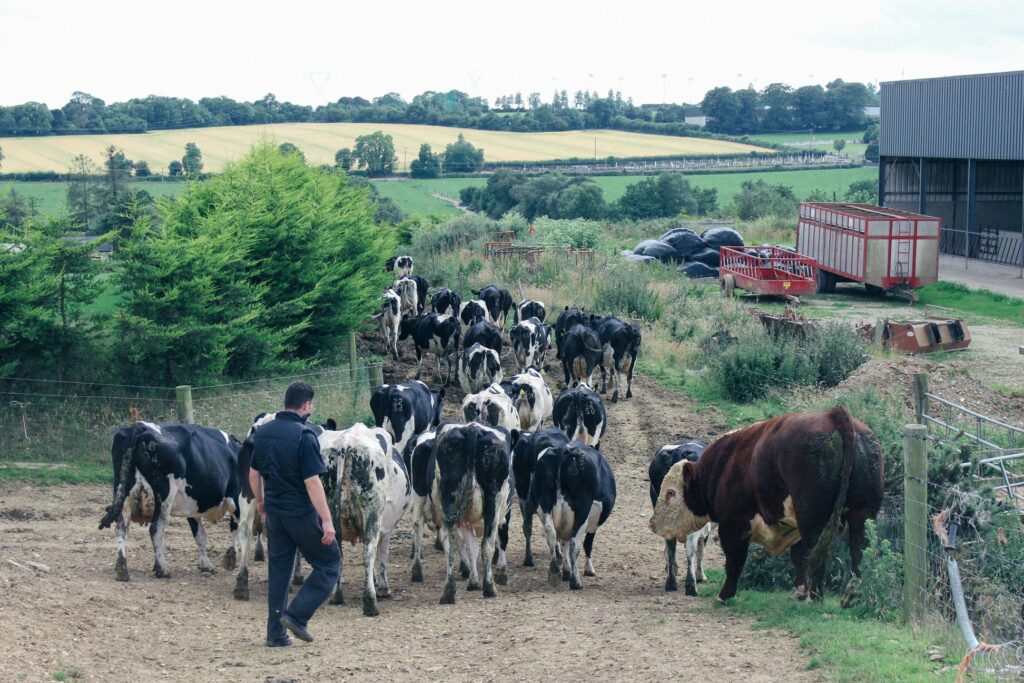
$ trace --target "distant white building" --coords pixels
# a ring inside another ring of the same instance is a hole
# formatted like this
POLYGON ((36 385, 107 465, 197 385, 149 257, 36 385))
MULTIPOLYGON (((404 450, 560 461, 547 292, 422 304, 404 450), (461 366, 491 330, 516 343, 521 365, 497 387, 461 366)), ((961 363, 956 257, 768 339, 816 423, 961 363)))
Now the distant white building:
POLYGON ((864 115, 868 117, 875 118, 880 118, 880 106, 868 106, 864 108, 864 115))
POLYGON ((701 128, 705 128, 709 117, 702 115, 698 116, 685 116, 683 122, 689 125, 694 125, 701 128))

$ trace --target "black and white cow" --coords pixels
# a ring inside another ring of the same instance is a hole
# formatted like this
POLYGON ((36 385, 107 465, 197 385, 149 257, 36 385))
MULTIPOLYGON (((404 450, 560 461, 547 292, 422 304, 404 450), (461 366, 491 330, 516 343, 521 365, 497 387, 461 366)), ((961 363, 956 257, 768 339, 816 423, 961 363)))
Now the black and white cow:
MULTIPOLYGON (((706 443, 697 439, 691 439, 675 444, 668 444, 660 448, 653 457, 648 470, 652 507, 657 504, 664 478, 673 465, 684 460, 696 462, 707 447, 706 443)), ((688 535, 686 539, 687 571, 685 582, 685 595, 697 596, 696 584, 706 580, 703 564, 705 546, 716 525, 709 521, 704 527, 688 535)), ((676 591, 678 569, 676 559, 676 539, 665 539, 666 565, 665 591, 676 591)))
POLYGON ((468 557, 470 570, 468 590, 479 590, 478 559, 482 539, 484 572, 483 592, 484 598, 497 597, 495 582, 504 583, 504 553, 497 552, 499 530, 502 520, 507 518, 512 492, 510 457, 513 435, 503 429, 477 424, 444 423, 438 428, 434 442, 433 459, 435 463, 431 488, 433 500, 439 501, 447 558, 447 570, 441 604, 454 604, 456 591, 455 565, 460 539, 468 557), (499 557, 496 569, 491 565, 496 553, 499 557))
POLYGON ((406 277, 416 283, 417 291, 417 314, 421 314, 424 312, 428 296, 429 283, 426 279, 418 275, 413 275, 411 274, 406 277))
POLYGON ((383 295, 384 302, 377 314, 372 317, 380 320, 381 331, 385 338, 386 348, 395 360, 400 359, 397 346, 400 324, 402 319, 401 304, 401 298, 394 290, 386 290, 383 295))
POLYGON ((404 277, 395 282, 390 289, 398 295, 400 299, 400 313, 402 317, 419 315, 419 296, 416 282, 412 278, 404 277))
POLYGON ((585 576, 596 576, 592 559, 593 544, 597 529, 610 517, 616 498, 616 488, 614 476, 609 465, 596 449, 575 441, 567 444, 546 449, 539 454, 534 470, 529 496, 536 503, 550 551, 549 584, 558 587, 559 579, 568 580, 571 589, 576 590, 583 588, 577 563, 581 544, 586 554, 585 576), (561 544, 562 572, 560 578, 556 550, 561 544))
POLYGON ((403 453, 406 465, 411 477, 412 487, 410 510, 413 538, 411 582, 423 583, 422 554, 422 544, 425 526, 436 530, 438 543, 442 542, 441 531, 443 524, 439 506, 432 497, 432 488, 434 464, 433 457, 434 442, 436 433, 433 429, 417 435, 413 440, 409 441, 403 453))
POLYGON ((530 498, 530 486, 535 465, 539 454, 546 449, 569 444, 569 438, 557 428, 549 427, 535 432, 521 432, 512 452, 512 466, 514 483, 522 519, 525 542, 525 551, 523 566, 530 567, 534 566, 532 547, 532 534, 533 518, 537 511, 536 501, 530 498))
POLYGON ((593 384, 593 372, 600 366, 603 356, 603 352, 600 339, 595 331, 589 327, 581 324, 576 324, 565 333, 560 346, 561 360, 567 387, 573 387, 582 382, 589 386, 593 384))
MULTIPOLYGON (((254 495, 249 482, 249 475, 255 443, 253 437, 257 429, 276 417, 276 412, 266 411, 256 416, 239 451, 238 458, 238 467, 241 486, 241 493, 239 497, 239 530, 237 536, 239 567, 236 577, 236 583, 233 594, 236 599, 249 600, 249 548, 255 543, 254 562, 262 562, 264 558, 262 542, 263 520, 256 512, 254 501, 254 495)), ((301 553, 297 550, 293 568, 292 585, 302 585, 304 579, 301 570, 301 553)), ((326 429, 336 430, 337 426, 333 419, 329 419, 322 425, 308 424, 309 428, 318 436, 326 429)))
POLYGON ((485 303, 480 300, 469 300, 461 303, 459 310, 459 318, 462 324, 463 328, 468 328, 479 320, 484 320, 493 323, 493 319, 488 311, 485 303))
POLYGON ((437 379, 447 387, 450 383, 453 365, 453 358, 458 352, 459 342, 461 331, 457 319, 451 316, 432 313, 411 317, 402 317, 399 328, 399 341, 412 336, 417 359, 417 379, 421 376, 422 362, 425 352, 433 353, 436 358, 437 379), (442 357, 446 363, 446 373, 442 378, 441 363, 442 357))
MULTIPOLYGON (((378 616, 377 598, 390 597, 387 569, 391 534, 409 504, 411 491, 410 477, 404 461, 392 444, 391 434, 380 428, 369 428, 359 422, 347 429, 339 431, 324 431, 319 437, 320 447, 333 484, 330 498, 337 537, 353 544, 362 540, 364 570, 363 615, 378 616)), ((334 594, 331 599, 331 604, 344 604, 342 585, 342 561, 334 594)))
POLYGON ((157 578, 169 578, 170 574, 164 552, 164 539, 168 518, 172 516, 186 517, 199 550, 199 570, 208 573, 214 572, 206 550, 207 535, 201 520, 215 523, 228 514, 232 533, 232 543, 224 558, 225 569, 235 567, 240 485, 238 462, 240 442, 222 430, 191 424, 140 422, 118 430, 112 442, 113 480, 113 499, 99 523, 100 530, 116 523, 117 553, 114 576, 120 581, 130 580, 125 550, 130 521, 150 525, 150 534, 155 556, 154 573, 157 578), (123 515, 126 500, 131 502, 131 516, 127 521, 123 515))
POLYGON ((550 327, 534 317, 519 322, 510 330, 509 337, 516 362, 517 371, 521 372, 531 366, 539 368, 543 367, 545 356, 549 345, 550 327))
POLYGON ((497 325, 485 320, 479 320, 469 326, 465 333, 463 340, 463 349, 468 348, 475 344, 479 344, 485 347, 495 350, 500 356, 503 346, 501 331, 497 325))
POLYGON ((499 385, 492 385, 477 393, 466 395, 461 406, 463 419, 467 422, 473 422, 502 428, 510 432, 519 428, 520 420, 517 410, 513 401, 499 385))
POLYGON ((407 444, 417 435, 435 427, 439 424, 444 394, 443 390, 432 390, 423 382, 416 380, 408 380, 400 384, 386 384, 378 386, 373 392, 370 399, 370 405, 376 426, 383 429, 390 435, 395 446, 399 453, 403 453, 407 444))
POLYGON ((512 378, 513 392, 513 401, 519 416, 519 430, 537 431, 546 420, 551 417, 553 409, 553 397, 549 387, 537 369, 530 367, 525 371, 516 375, 512 378))
POLYGON ((502 382, 504 378, 498 352, 479 343, 475 343, 463 351, 459 358, 458 367, 458 376, 461 387, 466 394, 476 393, 493 384, 502 382))
POLYGON ((612 402, 617 402, 620 388, 620 375, 625 374, 627 379, 626 399, 632 397, 631 387, 634 367, 641 343, 641 333, 639 324, 628 324, 615 317, 606 317, 601 319, 595 328, 602 346, 601 372, 602 380, 601 393, 607 392, 607 373, 611 374, 613 390, 612 402))
POLYGON ((587 445, 599 448, 600 441, 607 428, 607 415, 600 395, 581 383, 572 389, 562 391, 554 400, 552 420, 553 424, 560 429, 572 440, 578 440, 587 445))
POLYGON ((507 315, 513 306, 513 300, 509 291, 498 287, 493 283, 479 290, 472 290, 479 300, 483 301, 492 320, 502 329, 504 329, 507 315))
POLYGON ((437 291, 433 296, 431 303, 433 312, 440 314, 458 315, 461 308, 461 297, 458 293, 446 288, 437 291))
POLYGON ((545 321, 546 313, 546 308, 544 303, 539 301, 527 299, 523 299, 515 308, 514 323, 518 323, 531 318, 536 318, 541 322, 545 321))
POLYGON ((559 315, 553 327, 554 336, 556 347, 556 358, 561 359, 562 340, 564 336, 573 326, 578 324, 589 325, 590 317, 581 310, 577 308, 572 308, 566 307, 559 315))
POLYGON ((385 266, 385 272, 394 272, 397 277, 406 277, 413 274, 414 266, 413 257, 404 255, 389 258, 385 266))

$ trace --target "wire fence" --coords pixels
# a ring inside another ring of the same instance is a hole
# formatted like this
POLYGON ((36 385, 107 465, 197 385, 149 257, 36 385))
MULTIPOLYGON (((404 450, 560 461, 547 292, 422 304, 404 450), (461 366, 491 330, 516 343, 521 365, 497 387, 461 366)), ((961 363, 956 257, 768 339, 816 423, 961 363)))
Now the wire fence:
MULTIPOLYGON (((117 429, 137 421, 170 422, 184 421, 174 387, 110 384, 44 379, 0 378, 0 461, 19 463, 65 463, 107 465, 110 461, 110 446, 117 429)), ((323 421, 332 417, 340 426, 369 419, 369 393, 382 379, 382 366, 378 362, 299 374, 190 388, 191 421, 220 429, 244 438, 254 417, 260 413, 280 410, 285 389, 290 382, 300 379, 311 384, 316 392, 314 420, 323 421)))

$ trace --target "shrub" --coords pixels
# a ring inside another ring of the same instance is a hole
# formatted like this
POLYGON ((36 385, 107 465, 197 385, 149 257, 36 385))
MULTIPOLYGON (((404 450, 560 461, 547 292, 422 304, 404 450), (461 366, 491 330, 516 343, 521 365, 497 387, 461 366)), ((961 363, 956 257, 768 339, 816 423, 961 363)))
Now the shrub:
POLYGON ((834 324, 821 327, 807 340, 808 354, 814 359, 817 369, 817 383, 827 387, 834 387, 844 380, 857 368, 869 359, 867 341, 848 326, 834 324))
POLYGON ((570 246, 576 248, 593 248, 597 246, 601 226, 598 222, 581 219, 566 219, 558 220, 541 217, 534 222, 537 240, 546 243, 551 243, 570 246))
POLYGON ((814 383, 817 375, 817 364, 794 341, 782 338, 773 340, 763 333, 757 333, 743 338, 723 351, 713 362, 712 377, 726 398, 739 402, 747 402, 764 397, 774 388, 801 386, 814 383))
POLYGON ((901 613, 903 602, 903 559, 901 554, 893 548, 889 540, 879 538, 875 521, 869 520, 866 526, 867 545, 861 561, 861 583, 857 591, 858 597, 853 609, 857 614, 886 621, 895 621, 901 613))
POLYGON ((656 274, 650 267, 640 264, 621 263, 610 266, 597 282, 593 308, 606 315, 617 315, 623 317, 639 317, 649 320, 658 320, 663 316, 664 306, 659 294, 650 286, 656 274))
POLYGON ((762 180, 742 182, 741 191, 734 197, 733 213, 742 220, 751 220, 767 215, 790 216, 795 215, 798 202, 791 188, 783 185, 772 185, 762 180))

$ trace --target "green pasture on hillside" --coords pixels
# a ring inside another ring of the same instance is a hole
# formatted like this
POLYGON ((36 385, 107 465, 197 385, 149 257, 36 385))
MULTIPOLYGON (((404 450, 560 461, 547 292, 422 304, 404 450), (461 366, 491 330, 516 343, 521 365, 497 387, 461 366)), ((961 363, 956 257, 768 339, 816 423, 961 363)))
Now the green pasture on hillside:
MULTIPOLYGON (((68 182, 64 181, 44 182, 12 181, 0 181, 0 198, 10 190, 13 190, 30 201, 35 201, 37 210, 43 215, 58 216, 65 212, 68 182)), ((135 182, 129 184, 130 189, 147 191, 154 199, 166 196, 172 196, 182 191, 185 186, 184 182, 135 182)))
POLYGON ((850 131, 833 132, 825 131, 810 131, 768 134, 757 134, 749 136, 751 140, 777 144, 784 144, 794 151, 798 151, 802 148, 831 151, 833 140, 842 139, 848 142, 842 152, 854 160, 862 160, 867 145, 861 141, 863 136, 864 130, 850 131), (798 145, 790 143, 802 143, 798 145))

